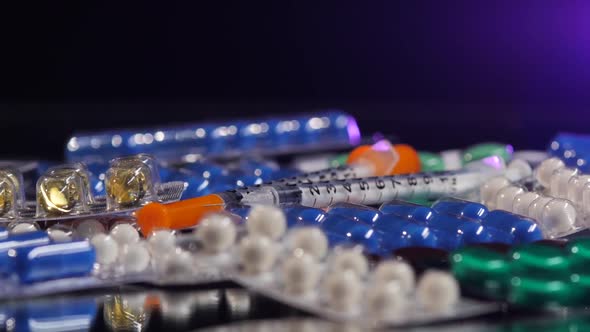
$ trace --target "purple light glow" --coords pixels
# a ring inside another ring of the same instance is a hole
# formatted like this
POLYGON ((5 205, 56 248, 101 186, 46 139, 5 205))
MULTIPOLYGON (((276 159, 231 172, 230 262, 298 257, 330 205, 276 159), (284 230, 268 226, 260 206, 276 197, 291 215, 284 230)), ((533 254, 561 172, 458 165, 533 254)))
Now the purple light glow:
POLYGON ((355 146, 359 144, 361 136, 359 128, 356 121, 354 117, 350 116, 348 116, 347 129, 349 141, 350 144, 355 146))
POLYGON ((502 158, 498 156, 491 156, 485 158, 481 160, 483 164, 499 170, 501 170, 505 168, 505 164, 502 158))
POLYGON ((371 149, 375 151, 391 151, 392 147, 391 148, 391 143, 387 140, 381 140, 372 145, 371 149))

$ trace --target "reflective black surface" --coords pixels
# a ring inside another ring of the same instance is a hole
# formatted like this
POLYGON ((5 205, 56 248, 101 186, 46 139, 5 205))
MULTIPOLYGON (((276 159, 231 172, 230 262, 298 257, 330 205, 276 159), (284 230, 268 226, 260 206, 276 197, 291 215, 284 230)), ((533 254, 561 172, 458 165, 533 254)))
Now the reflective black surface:
MULTIPOLYGON (((7 331, 188 331, 204 329, 215 331, 363 331, 367 329, 355 326, 353 322, 342 324, 325 321, 245 290, 232 284, 223 284, 216 288, 178 288, 150 289, 132 286, 96 292, 38 298, 25 300, 0 302, 0 326, 7 331)), ((496 313, 470 319, 444 323, 391 329, 395 331, 518 331, 582 331, 590 328, 590 316, 584 312, 551 311, 542 313, 536 312, 496 313)))

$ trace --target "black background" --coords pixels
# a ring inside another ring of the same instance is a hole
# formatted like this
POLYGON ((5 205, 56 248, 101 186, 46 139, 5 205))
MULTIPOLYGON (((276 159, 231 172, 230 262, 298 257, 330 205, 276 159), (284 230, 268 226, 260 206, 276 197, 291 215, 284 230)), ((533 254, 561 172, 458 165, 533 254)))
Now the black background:
POLYGON ((307 111, 326 107, 343 109, 355 115, 364 133, 379 131, 396 135, 422 149, 439 150, 489 140, 511 142, 518 148, 544 148, 550 137, 559 130, 587 132, 590 83, 590 4, 580 1, 494 1, 386 1, 330 2, 308 1, 236 2, 130 3, 47 2, 40 4, 19 3, 19 8, 3 8, 1 14, 0 112, 2 116, 0 136, 2 157, 61 158, 64 144, 71 132, 113 127, 140 126, 307 111))

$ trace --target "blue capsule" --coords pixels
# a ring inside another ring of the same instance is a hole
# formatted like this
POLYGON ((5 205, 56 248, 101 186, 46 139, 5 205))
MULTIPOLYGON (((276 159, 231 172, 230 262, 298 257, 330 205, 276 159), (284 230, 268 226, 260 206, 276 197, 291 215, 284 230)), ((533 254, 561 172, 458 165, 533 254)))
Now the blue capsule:
POLYGON ((489 214, 482 222, 482 224, 490 228, 494 228, 502 230, 507 233, 513 235, 516 244, 533 242, 543 239, 542 231, 534 220, 502 210, 496 210, 489 213, 489 214))
POLYGON ((88 275, 93 269, 96 259, 96 253, 94 247, 87 241, 74 241, 76 242, 57 243, 33 247, 19 248, 14 258, 16 263, 15 265, 17 274, 21 283, 32 283, 40 281, 82 276, 88 275))
POLYGON ((8 232, 6 228, 4 227, 0 227, 0 241, 5 239, 7 238, 9 233, 8 232))
POLYGON ((320 209, 302 206, 290 206, 283 209, 287 218, 287 222, 289 227, 298 226, 318 226, 323 222, 326 217, 326 213, 320 209))
POLYGON ((407 219, 419 222, 427 222, 433 219, 435 215, 434 211, 429 207, 408 202, 404 201, 396 200, 384 204, 378 209, 384 214, 390 214, 407 219))
POLYGON ((25 233, 9 235, 8 237, 0 241, 0 275, 8 275, 14 273, 15 269, 15 261, 9 252, 12 250, 16 250, 50 244, 50 239, 45 231, 34 231, 25 233))
POLYGON ((449 233, 455 233, 461 238, 461 244, 470 244, 484 242, 491 236, 487 231, 487 229, 478 222, 461 219, 445 214, 436 214, 435 218, 427 223, 432 228, 436 230, 442 230, 449 233))
POLYGON ((373 230, 370 225, 363 223, 342 216, 329 214, 322 222, 320 227, 327 232, 345 237, 351 242, 356 244, 360 244, 370 253, 376 253, 380 250, 381 240, 381 234, 373 230))
POLYGON ((346 217, 354 219, 354 220, 368 224, 372 224, 383 215, 379 210, 371 208, 366 206, 349 203, 337 203, 332 205, 328 209, 328 214, 333 215, 337 215, 346 217))
POLYGON ((427 225, 421 225, 407 221, 402 218, 392 215, 385 215, 374 223, 373 228, 381 233, 383 238, 383 250, 395 250, 400 248, 413 246, 420 247, 438 247, 437 236, 436 236, 427 225))
POLYGON ((486 206, 479 203, 456 199, 445 199, 435 203, 432 207, 433 210, 439 213, 449 214, 457 217, 477 220, 481 220, 486 217, 489 212, 486 206))

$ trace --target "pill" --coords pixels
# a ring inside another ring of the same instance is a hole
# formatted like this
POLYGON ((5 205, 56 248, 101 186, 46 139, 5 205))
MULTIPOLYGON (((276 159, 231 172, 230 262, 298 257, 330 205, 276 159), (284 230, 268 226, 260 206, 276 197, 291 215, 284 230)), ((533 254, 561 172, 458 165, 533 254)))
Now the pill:
POLYGON ((129 224, 122 223, 117 225, 112 228, 110 232, 110 236, 120 245, 126 245, 135 243, 139 241, 139 234, 135 227, 129 224))
POLYGON ((536 168, 535 173, 535 177, 540 184, 548 189, 550 187, 551 181, 552 176, 557 169, 564 168, 565 164, 558 158, 551 158, 544 161, 536 168))
POLYGON ((413 291, 415 286, 415 275, 414 271, 410 265, 402 261, 386 261, 378 264, 374 272, 374 284, 380 284, 384 285, 390 282, 394 281, 399 283, 400 290, 401 290, 405 293, 409 293, 413 291))
POLYGON ((239 246, 239 255, 240 261, 245 273, 250 274, 258 274, 270 271, 276 261, 277 251, 276 244, 268 237, 257 235, 249 235, 241 239, 239 246))
POLYGON ((347 248, 342 248, 341 250, 337 250, 334 255, 331 259, 330 264, 330 269, 335 272, 338 271, 342 272, 350 270, 355 273, 360 277, 364 277, 368 271, 368 262, 366 258, 360 250, 356 250, 356 248, 349 249, 347 248))
POLYGON ((32 222, 18 222, 12 224, 8 226, 10 233, 15 234, 25 233, 29 232, 33 232, 39 230, 39 226, 36 223, 32 222))
POLYGON ((96 258, 98 263, 107 265, 113 263, 117 260, 119 253, 119 246, 117 242, 110 236, 103 234, 97 234, 91 238, 90 243, 95 247, 96 251, 96 258))
POLYGON ((149 251, 146 247, 143 242, 136 242, 124 246, 120 256, 120 262, 124 271, 127 273, 138 273, 143 271, 147 269, 150 264, 151 259, 149 251))
POLYGON ((282 210, 274 206, 260 205, 254 205, 250 211, 246 223, 247 230, 251 234, 256 234, 269 237, 273 240, 275 240, 283 236, 287 227, 287 223, 285 215, 282 210))
POLYGON ((84 239, 85 238, 92 238, 94 235, 107 232, 104 225, 96 219, 87 219, 80 222, 76 227, 76 233, 77 237, 84 239))
POLYGON ((148 239, 148 243, 150 251, 153 256, 165 254, 173 252, 176 248, 176 237, 172 231, 166 230, 159 230, 152 232, 148 239))
POLYGON ((329 306, 335 310, 346 312, 348 312, 355 308, 355 306, 359 304, 362 293, 362 283, 357 273, 348 270, 346 271, 333 271, 327 276, 323 284, 323 288, 329 306))
POLYGON ((371 285, 366 293, 367 310, 369 314, 379 319, 384 319, 398 316, 406 304, 405 292, 399 282, 391 281, 390 282, 371 285))
POLYGON ((444 312, 449 310, 459 300, 460 292, 458 283, 454 277, 448 273, 441 271, 431 270, 425 272, 418 282, 416 290, 416 295, 419 302, 426 310, 433 312, 444 312))
POLYGON ((292 255, 286 259, 282 267, 282 272, 283 280, 286 292, 293 294, 304 295, 316 288, 320 278, 320 266, 316 259, 310 255, 303 253, 292 255))
POLYGON ((211 214, 202 219, 195 231, 195 235, 201 242, 205 251, 212 254, 218 254, 228 249, 235 243, 237 234, 236 226, 229 216, 222 214, 211 214))
POLYGON ((301 250, 305 253, 310 255, 319 260, 323 259, 326 255, 328 250, 328 241, 326 235, 318 227, 301 227, 293 229, 289 232, 287 242, 289 247, 293 250, 301 250))

